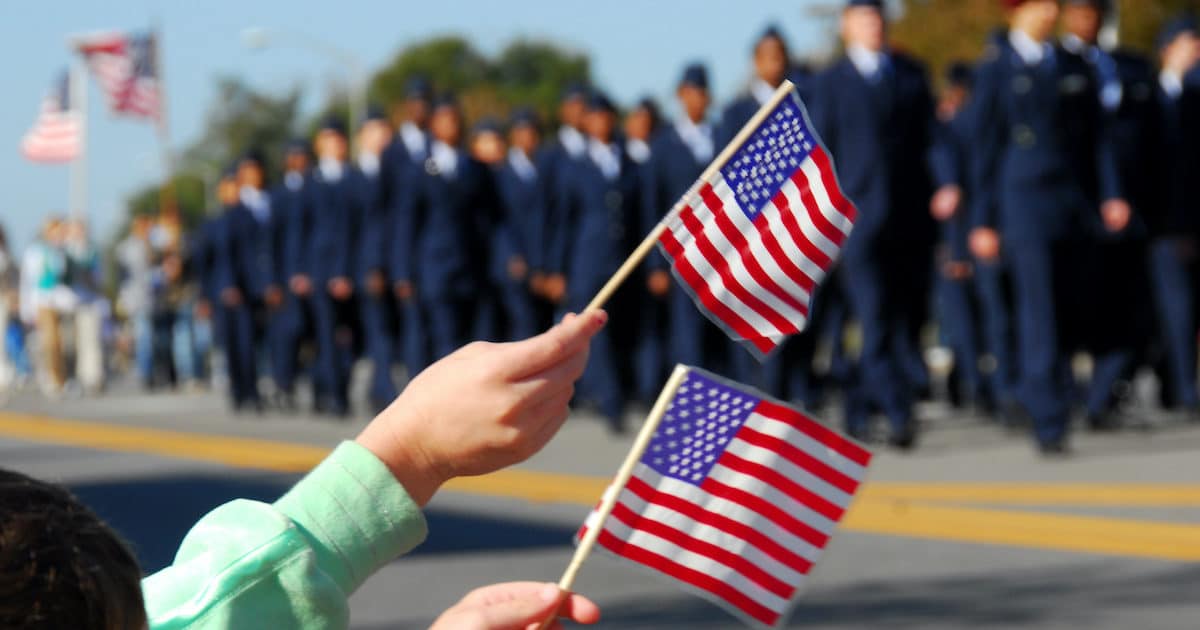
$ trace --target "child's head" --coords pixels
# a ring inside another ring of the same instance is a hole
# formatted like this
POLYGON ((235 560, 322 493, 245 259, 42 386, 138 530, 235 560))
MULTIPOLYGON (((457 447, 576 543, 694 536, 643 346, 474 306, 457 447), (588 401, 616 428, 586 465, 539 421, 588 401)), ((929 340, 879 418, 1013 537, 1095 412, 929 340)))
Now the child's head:
POLYGON ((140 585, 141 571, 131 550, 101 519, 64 488, 36 480, 19 473, 0 469, 0 628, 48 630, 62 628, 109 630, 137 630, 145 627, 146 621, 140 585))

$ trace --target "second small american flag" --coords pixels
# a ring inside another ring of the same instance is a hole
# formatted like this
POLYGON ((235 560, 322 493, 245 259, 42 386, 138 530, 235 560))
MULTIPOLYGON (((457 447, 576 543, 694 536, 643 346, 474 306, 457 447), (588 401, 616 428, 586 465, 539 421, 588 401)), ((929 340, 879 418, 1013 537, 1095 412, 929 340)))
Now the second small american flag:
MULTIPOLYGON (((756 627, 777 627, 795 602, 801 588, 861 483, 872 455, 865 448, 814 421, 797 410, 699 370, 689 368, 638 465, 624 487, 608 489, 618 493, 614 510, 603 524, 597 543, 612 553, 671 577, 712 599, 756 627)), ((593 511, 582 531, 597 526, 598 513, 593 511)))
POLYGON ((674 212, 665 219, 667 226, 658 242, 671 263, 676 277, 692 295, 700 309, 759 358, 765 357, 788 337, 801 331, 807 322, 813 291, 832 267, 857 217, 854 206, 842 195, 831 160, 813 130, 798 96, 793 90, 771 110, 724 165, 711 177, 697 182, 674 212))

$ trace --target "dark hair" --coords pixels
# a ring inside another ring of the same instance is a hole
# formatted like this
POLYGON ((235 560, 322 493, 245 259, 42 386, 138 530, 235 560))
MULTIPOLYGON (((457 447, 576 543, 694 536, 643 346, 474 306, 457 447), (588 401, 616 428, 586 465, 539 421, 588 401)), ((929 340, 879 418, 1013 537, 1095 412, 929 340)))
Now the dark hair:
POLYGON ((16 472, 0 469, 0 628, 22 630, 52 630, 71 628, 93 630, 139 630, 147 624, 140 584, 141 571, 131 550, 97 515, 63 487, 37 480, 16 472))

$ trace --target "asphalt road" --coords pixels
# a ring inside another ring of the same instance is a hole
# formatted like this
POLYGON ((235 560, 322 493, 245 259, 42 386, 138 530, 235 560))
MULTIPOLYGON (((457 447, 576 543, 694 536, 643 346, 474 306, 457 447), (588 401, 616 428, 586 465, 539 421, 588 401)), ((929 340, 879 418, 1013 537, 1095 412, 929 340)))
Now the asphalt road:
MULTIPOLYGON (((926 436, 918 453, 903 455, 880 450, 867 485, 812 577, 788 628, 987 628, 1200 629, 1200 427, 1146 411, 1147 426, 1116 435, 1079 435, 1075 458, 1051 463, 1037 458, 1024 439, 935 405, 925 408, 926 436)), ((235 497, 273 501, 328 449, 358 431, 363 422, 336 423, 310 418, 240 418, 229 415, 216 395, 152 395, 117 391, 101 399, 46 402, 31 394, 16 395, 0 412, 0 465, 65 482, 131 540, 148 572, 166 565, 188 527, 208 510, 235 497)), ((387 566, 351 598, 354 628, 424 628, 444 608, 475 586, 514 579, 556 580, 571 555, 570 539, 629 446, 629 439, 610 438, 593 418, 575 417, 548 449, 515 473, 462 482, 441 493, 428 508, 431 538, 414 553, 387 566)), ((602 604, 604 628, 737 628, 735 621, 719 609, 638 568, 597 554, 585 566, 577 588, 602 604)))

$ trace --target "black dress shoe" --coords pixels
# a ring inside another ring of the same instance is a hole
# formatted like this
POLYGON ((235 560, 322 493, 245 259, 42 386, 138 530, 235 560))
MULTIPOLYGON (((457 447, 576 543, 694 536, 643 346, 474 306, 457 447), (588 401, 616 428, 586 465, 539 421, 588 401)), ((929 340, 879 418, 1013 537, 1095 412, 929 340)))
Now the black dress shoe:
POLYGON ((1094 432, 1112 432, 1117 431, 1121 428, 1122 423, 1118 417, 1110 413, 1089 413, 1086 420, 1088 428, 1094 432))
POLYGON ((1059 459, 1064 458, 1070 455, 1070 450, 1065 440, 1053 440, 1038 443, 1038 451, 1041 456, 1048 459, 1059 459))
POLYGON ((898 449, 905 451, 910 451, 916 446, 917 438, 917 434, 914 421, 902 430, 889 437, 889 444, 898 449))

